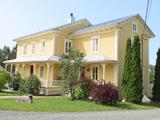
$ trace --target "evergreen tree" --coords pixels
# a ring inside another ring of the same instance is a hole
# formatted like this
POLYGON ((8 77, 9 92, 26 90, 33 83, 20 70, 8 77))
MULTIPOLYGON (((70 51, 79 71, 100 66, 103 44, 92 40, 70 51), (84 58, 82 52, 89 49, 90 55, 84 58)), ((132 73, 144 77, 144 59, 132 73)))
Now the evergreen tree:
POLYGON ((142 82, 143 84, 142 77, 142 68, 141 64, 140 49, 140 39, 138 35, 133 37, 135 38, 134 39, 132 47, 131 60, 131 72, 128 85, 127 87, 128 87, 127 95, 127 99, 126 99, 128 102, 139 103, 142 101, 143 96, 142 91, 143 93, 143 89, 142 82))
POLYGON ((125 58, 124 63, 123 78, 122 85, 122 95, 124 99, 127 99, 127 89, 129 89, 128 86, 128 84, 130 76, 131 68, 130 67, 131 63, 130 59, 131 61, 131 40, 130 37, 127 41, 126 48, 125 58))
POLYGON ((159 48, 157 53, 157 57, 156 61, 155 70, 154 80, 153 93, 152 92, 153 95, 153 99, 152 97, 153 101, 160 101, 160 48, 159 48))

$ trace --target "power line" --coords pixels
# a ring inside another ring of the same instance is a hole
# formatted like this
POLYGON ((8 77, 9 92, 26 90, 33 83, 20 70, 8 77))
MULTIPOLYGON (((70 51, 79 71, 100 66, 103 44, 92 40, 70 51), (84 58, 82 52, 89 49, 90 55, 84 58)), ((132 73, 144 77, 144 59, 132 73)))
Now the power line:
POLYGON ((150 1, 151 0, 147 0, 147 2, 146 11, 144 24, 142 33, 142 37, 141 41, 142 45, 142 50, 140 51, 142 51, 141 55, 142 63, 142 72, 143 70, 143 44, 145 32, 146 25, 147 23, 147 19, 149 19, 149 17, 151 9, 152 0, 150 1))

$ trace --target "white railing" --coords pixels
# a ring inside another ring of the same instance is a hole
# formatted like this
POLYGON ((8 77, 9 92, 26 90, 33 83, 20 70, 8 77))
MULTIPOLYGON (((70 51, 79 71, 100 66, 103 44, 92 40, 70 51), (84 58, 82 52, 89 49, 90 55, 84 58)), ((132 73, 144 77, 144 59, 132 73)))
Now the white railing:
POLYGON ((40 80, 41 84, 41 87, 46 87, 47 83, 47 80, 40 80))
POLYGON ((62 80, 52 80, 52 86, 61 86, 62 80))

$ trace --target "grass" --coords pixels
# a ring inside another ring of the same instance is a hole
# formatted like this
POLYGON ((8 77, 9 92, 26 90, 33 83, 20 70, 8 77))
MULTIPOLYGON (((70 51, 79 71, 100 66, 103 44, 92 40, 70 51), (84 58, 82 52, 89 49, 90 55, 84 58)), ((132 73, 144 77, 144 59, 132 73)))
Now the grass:
POLYGON ((24 95, 22 93, 18 92, 10 92, 4 91, 0 91, 0 96, 17 96, 24 95))
POLYGON ((77 112, 94 111, 99 111, 116 110, 132 110, 147 109, 160 108, 160 103, 148 103, 137 105, 139 104, 127 103, 119 103, 113 106, 108 105, 104 105, 96 104, 95 103, 90 101, 86 101, 80 100, 70 101, 68 97, 53 97, 49 98, 36 98, 34 99, 34 103, 30 104, 18 103, 16 103, 16 99, 0 99, 0 109, 3 110, 9 110, 26 111, 30 111, 55 112, 77 112))

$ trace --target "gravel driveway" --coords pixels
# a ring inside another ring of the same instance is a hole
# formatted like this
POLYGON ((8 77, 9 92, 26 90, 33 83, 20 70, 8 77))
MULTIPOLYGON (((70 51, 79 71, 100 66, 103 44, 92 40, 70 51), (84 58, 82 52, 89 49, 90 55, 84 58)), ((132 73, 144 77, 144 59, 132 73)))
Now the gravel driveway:
POLYGON ((7 111, 1 111, 0 109, 0 120, 160 120, 160 109, 154 109, 150 110, 130 110, 114 111, 110 111, 96 112, 92 112, 70 113, 55 113, 37 112, 25 112, 7 111))

